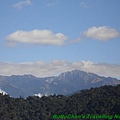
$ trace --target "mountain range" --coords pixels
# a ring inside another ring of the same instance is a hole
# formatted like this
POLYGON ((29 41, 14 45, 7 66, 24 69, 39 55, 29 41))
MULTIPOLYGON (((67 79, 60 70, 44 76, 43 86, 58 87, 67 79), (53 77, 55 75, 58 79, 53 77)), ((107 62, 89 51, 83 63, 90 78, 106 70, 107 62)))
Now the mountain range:
POLYGON ((29 96, 38 95, 38 96, 56 94, 60 94, 67 95, 83 89, 88 89, 92 87, 99 87, 105 85, 115 85, 120 84, 120 80, 116 79, 117 78, 106 77, 100 76, 96 74, 82 71, 78 70, 72 70, 74 71, 70 71, 62 73, 58 76, 47 77, 41 78, 36 77, 32 75, 20 75, 4 76, 0 76, 0 89, 8 94, 12 97, 16 97, 14 98, 20 97, 20 96, 25 98, 29 96))

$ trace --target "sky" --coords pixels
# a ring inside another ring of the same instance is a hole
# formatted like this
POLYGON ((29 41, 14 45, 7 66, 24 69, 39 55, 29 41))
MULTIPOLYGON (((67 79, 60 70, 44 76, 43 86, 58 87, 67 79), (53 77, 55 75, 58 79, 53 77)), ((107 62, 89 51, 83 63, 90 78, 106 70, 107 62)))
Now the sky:
POLYGON ((105 76, 120 78, 120 14, 119 16, 120 8, 120 0, 0 0, 0 69, 0 75, 7 75, 5 76, 13 75, 17 75, 30 74, 34 75, 38 77, 44 77, 49 76, 58 75, 63 72, 72 70, 77 69, 98 74, 98 75, 105 76))

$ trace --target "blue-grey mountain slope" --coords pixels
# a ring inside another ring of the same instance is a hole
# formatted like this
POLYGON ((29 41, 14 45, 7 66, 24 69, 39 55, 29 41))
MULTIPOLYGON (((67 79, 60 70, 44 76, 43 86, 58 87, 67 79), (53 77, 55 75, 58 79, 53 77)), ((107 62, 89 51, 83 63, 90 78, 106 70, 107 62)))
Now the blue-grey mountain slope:
POLYGON ((74 92, 79 90, 86 89, 93 87, 97 87, 105 85, 115 85, 120 84, 120 82, 119 80, 115 78, 99 76, 95 74, 82 71, 78 70, 72 70, 74 71, 70 71, 63 73, 62 73, 58 76, 49 77, 41 78, 36 77, 32 75, 21 75, 4 76, 0 76, 0 88, 13 97, 19 97, 21 96, 25 98, 29 96, 32 96, 39 93, 43 95, 57 94, 61 94, 66 95, 74 92))

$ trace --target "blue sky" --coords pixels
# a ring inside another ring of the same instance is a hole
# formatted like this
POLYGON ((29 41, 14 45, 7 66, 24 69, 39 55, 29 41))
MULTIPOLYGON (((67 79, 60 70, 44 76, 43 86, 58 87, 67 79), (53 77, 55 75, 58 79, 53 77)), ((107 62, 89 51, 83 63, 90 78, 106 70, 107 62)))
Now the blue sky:
POLYGON ((120 77, 120 54, 119 56, 120 48, 120 14, 119 16, 120 8, 120 0, 0 0, 0 32, 1 30, 0 38, 0 65, 2 69, 0 72, 1 75, 24 74, 32 74, 38 76, 44 76, 55 75, 68 70, 77 69, 96 73, 100 75, 118 77, 120 77))

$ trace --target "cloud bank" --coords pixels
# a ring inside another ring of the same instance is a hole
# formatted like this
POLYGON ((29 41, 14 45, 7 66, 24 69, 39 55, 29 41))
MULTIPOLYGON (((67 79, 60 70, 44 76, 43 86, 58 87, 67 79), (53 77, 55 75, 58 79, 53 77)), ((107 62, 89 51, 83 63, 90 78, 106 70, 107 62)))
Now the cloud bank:
POLYGON ((115 38, 119 36, 119 32, 113 28, 110 28, 106 26, 101 26, 97 28, 97 27, 94 26, 88 29, 88 30, 83 33, 84 38, 85 37, 94 39, 99 40, 105 41, 108 40, 115 38))
POLYGON ((40 30, 34 29, 36 30, 29 31, 25 31, 19 30, 14 32, 6 37, 7 40, 9 44, 14 43, 23 43, 34 44, 49 45, 62 45, 68 38, 64 35, 61 33, 54 34, 52 31, 48 30, 40 30))
POLYGON ((58 75, 63 72, 72 70, 76 69, 85 71, 98 74, 99 75, 103 76, 116 77, 120 78, 120 65, 114 64, 100 63, 96 63, 89 61, 70 62, 64 60, 54 60, 50 62, 39 61, 33 62, 15 63, 2 63, 1 61, 0 66, 0 74, 3 75, 7 76, 12 75, 18 75, 31 74, 38 77, 44 77, 58 75))

